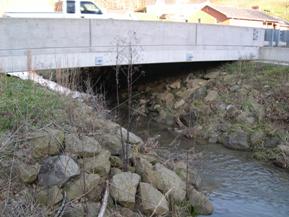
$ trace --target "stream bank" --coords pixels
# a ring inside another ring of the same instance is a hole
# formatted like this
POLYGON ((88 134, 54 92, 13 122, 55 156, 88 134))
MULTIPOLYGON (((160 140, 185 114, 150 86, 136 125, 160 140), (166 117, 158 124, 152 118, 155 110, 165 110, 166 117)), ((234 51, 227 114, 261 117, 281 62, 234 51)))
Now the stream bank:
MULTIPOLYGON (((254 217, 258 216, 271 217, 283 217, 288 215, 289 211, 288 198, 289 181, 288 164, 289 160, 288 129, 288 104, 289 68, 285 66, 280 66, 251 62, 241 62, 232 64, 228 64, 209 70, 196 70, 191 73, 181 74, 160 79, 152 79, 147 83, 140 84, 135 87, 133 97, 134 131, 143 138, 157 138, 161 145, 155 149, 161 155, 178 160, 187 160, 187 152, 193 148, 195 153, 189 161, 190 167, 198 171, 198 176, 202 178, 200 189, 207 195, 214 205, 215 210, 212 216, 217 217, 254 217)), ((126 124, 127 108, 124 108, 124 117, 120 119, 126 124)), ((124 90, 121 95, 126 98, 128 94, 124 90)))
MULTIPOLYGON (((289 68, 285 66, 280 66, 251 62, 237 62, 239 63, 227 64, 205 73, 202 71, 196 71, 187 75, 177 76, 174 78, 166 78, 162 80, 157 80, 151 83, 137 86, 135 92, 138 93, 133 102, 133 108, 135 116, 144 117, 161 123, 171 130, 179 133, 185 137, 192 139, 197 144, 218 143, 229 149, 250 152, 254 158, 263 161, 270 161, 275 165, 288 171, 289 163, 289 146, 288 142, 289 134, 289 96, 288 92, 289 82, 289 68)), ((123 97, 127 97, 127 93, 123 93, 123 97)))
POLYGON ((7 217, 26 216, 39 217, 46 216, 85 217, 100 216, 100 210, 105 209, 104 216, 109 217, 176 216, 203 214, 207 215, 213 213, 213 206, 205 195, 198 190, 197 184, 194 179, 187 175, 190 171, 184 161, 169 162, 154 152, 149 141, 144 141, 136 135, 109 119, 106 109, 91 96, 84 94, 81 101, 73 99, 69 96, 61 95, 42 87, 30 81, 26 81, 0 74, 0 92, 1 96, 0 107, 0 152, 0 215, 7 217), (123 160, 124 152, 128 159, 123 160), (127 152, 122 151, 127 147, 127 152))
POLYGON ((228 149, 220 144, 197 144, 191 139, 184 137, 180 137, 178 133, 167 129, 167 127, 154 121, 142 120, 142 127, 135 128, 135 132, 144 138, 159 135, 158 139, 161 145, 158 150, 161 155, 170 156, 180 159, 186 160, 186 152, 194 146, 195 158, 190 159, 190 168, 194 168, 201 179, 199 189, 207 195, 214 206, 214 212, 211 217, 260 217, 283 217, 288 215, 289 211, 289 174, 286 170, 276 167, 269 162, 259 161, 253 158, 252 153, 241 151, 228 149))
MULTIPOLYGON (((129 133, 129 139, 121 138, 127 131, 119 125, 109 120, 107 116, 110 113, 97 102, 104 98, 96 98, 87 105, 61 96, 35 85, 15 79, 4 80, 0 85, 1 97, 1 128, 1 166, 0 191, 1 209, 5 216, 15 216, 15 211, 25 211, 24 215, 32 215, 31 211, 35 212, 34 216, 52 216, 65 210, 64 216, 96 216, 99 210, 106 185, 106 180, 110 180, 111 193, 108 203, 107 216, 129 216, 150 215, 156 210, 158 215, 165 213, 169 215, 181 216, 213 213, 212 201, 215 207, 214 216, 284 216, 288 211, 288 155, 288 115, 288 68, 256 63, 245 63, 241 62, 209 71, 195 71, 189 75, 185 73, 156 81, 149 80, 149 84, 136 85, 137 93, 133 100, 134 125, 129 127, 134 133, 129 133), (123 141, 130 144, 131 155, 129 163, 129 172, 124 172, 121 150, 123 141), (265 162, 273 163, 285 169, 280 171, 269 166, 265 162), (184 199, 186 190, 190 189, 189 200, 184 199), (155 128, 150 125, 152 121, 162 124, 155 128), (70 174, 66 174, 66 166, 69 162, 70 174), (158 206, 160 198, 166 198, 165 202, 158 206), (184 183, 191 184, 188 189, 184 183), (138 130, 137 126, 141 126, 143 130, 138 130), (264 196, 270 191, 270 197, 264 196), (187 172, 187 162, 190 166, 187 172), (130 183, 131 189, 125 183, 130 183), (257 162, 253 158, 261 160, 257 162), (153 201, 153 205, 147 201, 153 201)), ((122 95, 125 100, 128 96, 123 91, 122 95)), ((122 122, 124 127, 127 119, 122 122)))

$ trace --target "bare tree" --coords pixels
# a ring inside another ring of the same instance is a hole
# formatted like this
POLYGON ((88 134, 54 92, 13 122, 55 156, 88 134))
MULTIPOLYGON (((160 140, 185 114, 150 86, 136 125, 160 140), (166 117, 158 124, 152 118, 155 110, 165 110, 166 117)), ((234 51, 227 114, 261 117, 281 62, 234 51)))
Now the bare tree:
MULTIPOLYGON (((123 135, 123 131, 120 126, 120 131, 122 143, 122 154, 124 165, 124 170, 126 171, 128 170, 129 158, 130 147, 129 140, 130 142, 129 136, 130 136, 129 132, 131 131, 132 127, 132 110, 133 84, 134 82, 133 77, 137 70, 136 71, 135 63, 138 58, 138 52, 139 47, 135 46, 137 41, 136 36, 134 31, 132 34, 128 34, 127 38, 118 39, 116 45, 116 64, 115 68, 116 82, 116 89, 117 107, 119 108, 120 104, 119 87, 120 85, 119 80, 120 74, 126 76, 127 90, 127 109, 128 114, 127 121, 127 130, 126 135, 123 135)), ((117 115, 119 114, 117 110, 117 115)))

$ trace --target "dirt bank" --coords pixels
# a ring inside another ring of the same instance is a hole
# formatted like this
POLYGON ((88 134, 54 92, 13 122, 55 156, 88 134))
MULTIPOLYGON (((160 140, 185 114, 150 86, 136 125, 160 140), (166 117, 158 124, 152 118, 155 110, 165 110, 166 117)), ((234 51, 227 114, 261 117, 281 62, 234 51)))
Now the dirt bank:
POLYGON ((99 216, 103 209, 104 216, 178 216, 202 214, 209 214, 213 212, 213 207, 205 195, 198 191, 193 175, 185 162, 163 159, 156 154, 151 143, 142 139, 109 119, 109 112, 97 96, 89 96, 81 102, 73 99, 69 96, 64 96, 43 88, 32 82, 0 75, 0 199, 0 215, 7 217, 29 216, 33 217, 48 216, 85 217, 99 216))

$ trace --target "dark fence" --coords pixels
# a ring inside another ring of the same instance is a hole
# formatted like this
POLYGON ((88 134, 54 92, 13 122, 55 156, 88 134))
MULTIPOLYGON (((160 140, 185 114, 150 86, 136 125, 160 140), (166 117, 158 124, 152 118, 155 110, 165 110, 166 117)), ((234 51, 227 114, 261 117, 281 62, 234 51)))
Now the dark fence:
POLYGON ((289 31, 287 30, 282 30, 270 29, 266 29, 265 32, 265 41, 269 42, 269 46, 284 46, 289 47, 289 31))

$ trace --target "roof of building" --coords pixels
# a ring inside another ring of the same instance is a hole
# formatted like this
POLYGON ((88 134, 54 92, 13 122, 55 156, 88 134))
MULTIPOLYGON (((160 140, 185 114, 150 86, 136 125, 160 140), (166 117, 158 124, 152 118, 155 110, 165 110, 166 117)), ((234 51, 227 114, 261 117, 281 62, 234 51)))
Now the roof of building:
POLYGON ((289 21, 282 18, 276 17, 274 18, 278 19, 280 24, 287 26, 289 26, 289 21))
POLYGON ((237 8, 233 7, 221 6, 211 4, 209 5, 205 6, 217 11, 225 16, 229 19, 235 19, 252 20, 263 21, 280 22, 280 19, 274 17, 267 14, 263 12, 258 10, 250 9, 237 8))

